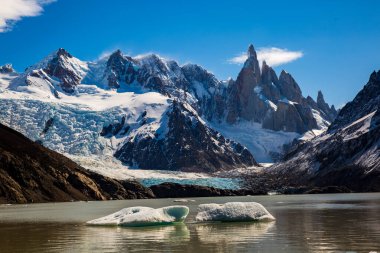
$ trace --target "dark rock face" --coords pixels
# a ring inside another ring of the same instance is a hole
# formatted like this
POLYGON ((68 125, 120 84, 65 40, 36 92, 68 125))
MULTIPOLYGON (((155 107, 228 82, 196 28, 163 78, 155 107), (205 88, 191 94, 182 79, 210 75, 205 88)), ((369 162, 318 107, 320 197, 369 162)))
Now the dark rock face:
POLYGON ((11 64, 6 64, 2 66, 0 66, 0 73, 13 73, 15 72, 11 64))
POLYGON ((146 169, 175 170, 205 172, 214 172, 220 170, 227 170, 236 167, 241 167, 257 165, 251 153, 244 147, 225 138, 217 132, 209 128, 199 120, 197 116, 184 105, 175 100, 166 114, 167 120, 167 126, 160 126, 166 129, 164 133, 156 133, 156 137, 145 136, 141 138, 128 139, 123 145, 115 154, 118 159, 131 166, 138 164, 139 168, 146 169))
POLYGON ((277 110, 273 112, 265 118, 263 123, 263 127, 277 131, 283 131, 292 132, 303 133, 311 129, 317 129, 318 127, 317 123, 314 117, 310 108, 299 104, 291 104, 284 102, 279 101, 277 105, 277 110))
POLYGON ((154 197, 153 193, 149 189, 142 186, 139 183, 130 181, 120 182, 86 170, 67 158, 38 144, 31 141, 19 133, 0 124, 0 203, 20 203, 81 200, 101 200, 114 199, 137 198, 149 198, 154 197))
POLYGON ((280 75, 279 80, 279 88, 284 97, 285 97, 289 100, 299 103, 301 102, 302 97, 302 93, 300 87, 291 75, 283 70, 280 75))
POLYGON ((67 67, 66 61, 70 61, 70 59, 74 57, 64 49, 60 48, 54 57, 48 64, 44 70, 48 75, 58 78, 61 82, 60 85, 63 91, 70 93, 74 92, 77 85, 79 85, 82 78, 72 69, 67 67))
POLYGON ((122 116, 121 121, 113 124, 110 124, 106 126, 105 125, 100 133, 101 136, 108 136, 106 137, 114 136, 120 133, 123 128, 125 129, 122 132, 123 135, 127 133, 129 129, 129 126, 124 127, 126 118, 125 116, 122 116))
MULTIPOLYGON (((284 184, 297 185, 313 185, 319 187, 335 186, 342 187, 346 187, 353 191, 380 191, 380 111, 377 109, 380 101, 380 72, 374 72, 371 76, 369 81, 358 94, 353 101, 347 104, 340 112, 338 117, 332 124, 328 132, 308 142, 301 143, 291 149, 282 162, 273 166, 268 170, 279 179, 282 178, 284 184)), ((320 104, 322 99, 320 96, 320 104)))
POLYGON ((262 92, 265 97, 270 98, 276 103, 281 99, 281 95, 280 91, 277 86, 280 84, 277 76, 275 72, 272 68, 267 65, 265 61, 263 61, 261 78, 262 92))

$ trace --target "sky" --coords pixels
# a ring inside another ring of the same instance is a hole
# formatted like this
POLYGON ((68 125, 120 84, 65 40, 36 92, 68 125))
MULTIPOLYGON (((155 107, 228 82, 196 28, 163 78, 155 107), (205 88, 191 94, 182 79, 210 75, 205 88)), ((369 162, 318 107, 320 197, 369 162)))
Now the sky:
POLYGON ((81 60, 95 60, 103 55, 120 48, 128 56, 154 52, 166 58, 177 60, 181 64, 190 62, 198 64, 212 72, 220 79, 231 77, 235 79, 246 56, 245 52, 250 44, 254 45, 261 60, 265 59, 279 73, 283 69, 292 74, 302 89, 304 96, 309 95, 315 98, 319 89, 323 91, 326 101, 340 107, 352 99, 368 80, 370 73, 380 69, 380 1, 375 0, 357 1, 346 0, 294 1, 274 0, 270 1, 234 0, 194 0, 190 1, 178 0, 134 0, 0 0, 0 65, 11 62, 17 71, 22 71, 55 50, 62 47, 81 60))

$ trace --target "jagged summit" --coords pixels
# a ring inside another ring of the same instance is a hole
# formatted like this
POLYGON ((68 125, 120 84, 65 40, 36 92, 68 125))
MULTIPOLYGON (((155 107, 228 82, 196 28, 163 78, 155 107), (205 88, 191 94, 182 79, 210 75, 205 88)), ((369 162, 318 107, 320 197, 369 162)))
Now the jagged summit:
POLYGON ((311 97, 307 98, 303 97, 301 89, 291 74, 282 69, 279 78, 273 69, 264 60, 260 70, 259 62, 254 48, 251 44, 248 49, 248 57, 235 82, 230 85, 227 101, 227 122, 234 123, 241 121, 248 121, 260 123, 265 128, 271 129, 277 131, 281 131, 303 133, 312 129, 325 129, 334 118, 337 112, 324 104, 322 109, 311 97))
POLYGON ((117 50, 113 52, 110 56, 111 57, 113 56, 111 55, 123 56, 123 54, 121 50, 119 49, 117 49, 117 50))
POLYGON ((257 60, 257 55, 253 45, 251 43, 248 48, 247 53, 248 58, 256 58, 257 60))
POLYGON ((243 71, 245 67, 246 68, 250 70, 255 77, 253 78, 256 79, 258 82, 260 79, 260 70, 259 63, 257 58, 257 54, 252 44, 248 47, 247 54, 247 59, 244 64, 244 68, 241 70, 243 71))
POLYGON ((299 103, 301 100, 302 96, 302 92, 298 84, 295 80, 292 75, 287 72, 283 70, 282 69, 279 79, 279 88, 282 94, 288 99, 299 103))
POLYGON ((326 105, 326 103, 324 97, 324 96, 321 90, 319 90, 317 96, 317 104, 322 105, 326 105))
POLYGON ((59 56, 63 56, 71 58, 73 57, 70 53, 63 48, 59 48, 56 52, 56 55, 59 56))

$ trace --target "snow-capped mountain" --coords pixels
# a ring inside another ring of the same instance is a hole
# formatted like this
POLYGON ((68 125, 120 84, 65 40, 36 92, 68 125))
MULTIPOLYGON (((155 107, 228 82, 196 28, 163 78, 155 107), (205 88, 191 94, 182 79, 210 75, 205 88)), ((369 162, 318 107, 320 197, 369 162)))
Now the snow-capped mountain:
POLYGON ((364 87, 357 95, 352 102, 347 103, 340 111, 337 117, 326 132, 311 140, 300 144, 296 146, 286 155, 285 160, 272 167, 270 170, 281 175, 280 177, 291 182, 302 185, 310 185, 310 182, 318 186, 327 186, 331 185, 348 187, 350 189, 356 191, 380 191, 380 112, 379 108, 380 104, 380 71, 372 73, 368 82, 364 87))
POLYGON ((236 80, 220 81, 211 73, 200 66, 193 64, 179 65, 176 61, 164 59, 155 54, 151 54, 134 57, 126 56, 119 50, 104 58, 94 62, 81 61, 62 48, 19 74, 9 71, 10 67, 3 67, 5 71, 0 72, 0 109, 4 112, 0 116, 0 122, 20 131, 33 140, 41 142, 48 147, 87 163, 89 159, 122 163, 118 165, 134 168, 210 172, 257 165, 255 158, 261 162, 269 162, 282 151, 283 145, 289 143, 309 131, 313 133, 326 129, 337 111, 325 103, 322 94, 318 95, 317 103, 310 97, 304 98, 299 87, 291 75, 283 71, 278 79, 275 71, 264 62, 260 70, 255 50, 251 45, 248 51, 248 59, 236 80))

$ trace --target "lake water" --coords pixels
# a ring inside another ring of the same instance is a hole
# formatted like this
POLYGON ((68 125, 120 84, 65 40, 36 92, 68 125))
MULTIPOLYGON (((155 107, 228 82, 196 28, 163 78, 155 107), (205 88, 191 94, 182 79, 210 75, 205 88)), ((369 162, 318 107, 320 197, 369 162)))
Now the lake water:
POLYGON ((164 252, 190 252, 194 253, 213 252, 380 252, 380 193, 366 194, 291 195, 231 197, 209 198, 193 198, 196 202, 184 203, 174 203, 173 199, 135 200, 96 202, 83 202, 0 206, 0 252, 164 252), (137 206, 159 207, 177 204, 183 204, 190 207, 190 213, 185 224, 169 226, 137 228, 97 227, 85 226, 85 221, 106 215, 126 207, 137 206), (248 222, 203 224, 194 223, 197 205, 204 203, 223 203, 233 201, 254 201, 263 204, 276 218, 276 222, 262 223, 252 223, 248 222))

